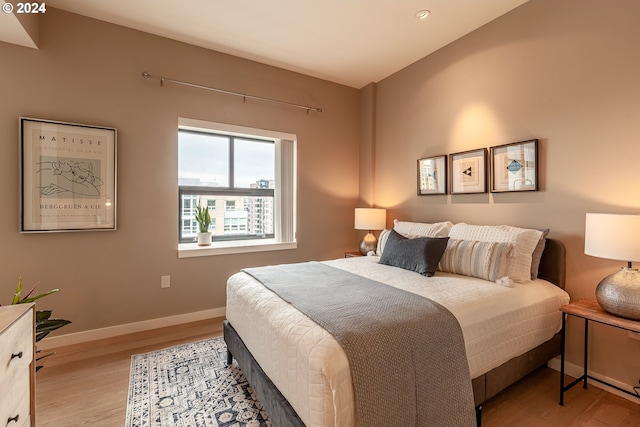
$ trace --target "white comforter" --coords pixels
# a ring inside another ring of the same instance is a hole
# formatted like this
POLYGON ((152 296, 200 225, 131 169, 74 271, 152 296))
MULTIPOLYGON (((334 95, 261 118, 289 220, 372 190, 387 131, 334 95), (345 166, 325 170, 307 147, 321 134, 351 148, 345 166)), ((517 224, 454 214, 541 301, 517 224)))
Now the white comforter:
MULTIPOLYGON (((228 280, 226 316, 256 360, 296 411, 306 426, 355 426, 353 392, 347 357, 339 344, 323 329, 247 274, 238 272, 228 280)), ((441 304, 451 311, 459 321, 463 332, 471 376, 475 378, 550 339, 561 328, 561 313, 559 307, 569 302, 568 293, 542 279, 507 288, 484 280, 440 272, 428 278, 413 272, 378 264, 378 257, 354 257, 325 262, 326 264, 424 296, 441 304)))

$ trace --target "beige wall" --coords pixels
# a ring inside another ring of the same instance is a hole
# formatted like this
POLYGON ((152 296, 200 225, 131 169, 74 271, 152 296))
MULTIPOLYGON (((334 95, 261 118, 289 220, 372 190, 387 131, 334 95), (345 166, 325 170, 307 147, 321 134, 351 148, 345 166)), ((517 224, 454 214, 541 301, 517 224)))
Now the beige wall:
POLYGON ((358 90, 49 8, 40 23, 40 50, 0 43, 1 78, 0 83, 0 143, 3 149, 0 159, 0 303, 9 304, 19 276, 23 276, 26 286, 41 281, 40 290, 59 288, 63 291, 42 301, 41 308, 54 308, 54 314, 74 322, 59 332, 68 333, 224 307, 226 278, 244 266, 333 258, 357 247, 357 234, 353 228, 353 209, 358 203, 358 181, 359 94, 358 90), (177 259, 177 130, 178 116, 293 133, 298 135, 298 249, 265 253, 177 259), (18 116, 115 127, 118 131, 118 231, 112 232, 18 234, 18 116), (254 101, 168 84, 161 88, 158 81, 141 78, 142 71, 211 86, 323 108, 323 112, 307 114, 301 110, 254 101), (160 289, 160 275, 171 275, 171 288, 160 289))
MULTIPOLYGON (((606 261, 583 255, 585 212, 637 213, 640 209, 640 141, 640 57, 638 53, 640 2, 632 0, 598 1, 568 0, 532 0, 519 8, 377 84, 375 200, 378 204, 389 209, 388 222, 395 218, 430 221, 445 220, 551 228, 550 236, 562 240, 567 248, 567 289, 573 299, 594 298, 594 290, 599 280, 623 266, 622 262, 606 261), (525 140, 539 137, 541 192, 521 194, 493 194, 416 197, 416 159, 428 156, 445 154, 525 140)), ((592 367, 595 371, 627 384, 637 385, 640 368, 640 342, 628 338, 625 332, 597 325, 592 328, 594 346, 590 352, 592 367)), ((570 321, 569 361, 580 365, 582 322, 570 321)))
MULTIPOLYGON (((633 0, 532 0, 521 7, 375 85, 356 90, 49 8, 40 21, 40 50, 0 43, 0 143, 4 147, 0 171, 0 303, 8 303, 20 274, 28 285, 41 280, 41 290, 59 287, 62 292, 44 301, 57 315, 74 321, 64 333, 81 331, 225 306, 225 278, 243 266, 331 258, 355 247, 358 235, 353 229, 353 206, 372 203, 390 209, 388 219, 444 220, 551 228, 551 236, 562 240, 568 248, 568 290, 573 299, 593 297, 596 282, 622 264, 583 255, 583 230, 585 212, 637 212, 640 207, 638 159, 640 155, 640 83, 639 28, 640 2, 633 0), (176 127, 179 116, 296 133, 299 138, 298 250, 186 259, 177 259, 176 127), (21 235, 17 232, 18 146, 18 116, 110 126, 118 128, 118 231, 21 235), (416 197, 416 159, 528 139, 540 138, 541 191, 535 193, 416 197), (324 113, 314 114, 171 85, 159 88, 157 82, 140 78, 141 71, 323 108, 324 113), (172 288, 160 289, 160 275, 171 274, 172 288), (368 180, 372 158, 376 160, 373 180, 368 180), (363 151, 357 150, 361 132, 363 151)), ((592 331, 597 344, 590 353, 593 369, 628 385, 638 382, 640 342, 628 339, 625 332, 595 326, 592 331)), ((580 323, 570 322, 570 361, 580 365, 580 323)))
POLYGON ((360 207, 371 207, 375 206, 374 190, 375 188, 375 135, 376 106, 375 102, 376 96, 376 83, 371 83, 360 90, 360 146, 359 169, 359 183, 360 207))

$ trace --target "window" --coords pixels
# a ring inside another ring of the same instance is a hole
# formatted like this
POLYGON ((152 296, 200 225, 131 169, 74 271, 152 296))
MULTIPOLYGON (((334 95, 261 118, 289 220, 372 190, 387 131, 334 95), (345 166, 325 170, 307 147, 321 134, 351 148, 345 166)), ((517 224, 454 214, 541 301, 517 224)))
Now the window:
POLYGON ((212 219, 209 229, 212 233, 212 249, 237 248, 232 250, 208 252, 215 253, 229 253, 253 250, 289 249, 295 246, 295 135, 180 118, 178 130, 178 185, 180 221, 179 228, 180 256, 198 256, 202 254, 182 254, 182 250, 204 249, 188 246, 197 239, 198 227, 195 217, 197 206, 207 206, 212 219))
POLYGON ((234 200, 225 200, 225 211, 229 211, 232 212, 236 210, 236 201, 234 200))

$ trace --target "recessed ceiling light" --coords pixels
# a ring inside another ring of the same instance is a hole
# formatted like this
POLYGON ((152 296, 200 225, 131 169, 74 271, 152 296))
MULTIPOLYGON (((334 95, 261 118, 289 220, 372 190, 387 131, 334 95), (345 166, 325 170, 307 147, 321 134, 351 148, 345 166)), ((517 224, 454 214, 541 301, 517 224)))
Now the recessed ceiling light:
POLYGON ((428 10, 421 10, 417 12, 416 13, 415 15, 417 19, 425 19, 430 16, 431 12, 428 10))

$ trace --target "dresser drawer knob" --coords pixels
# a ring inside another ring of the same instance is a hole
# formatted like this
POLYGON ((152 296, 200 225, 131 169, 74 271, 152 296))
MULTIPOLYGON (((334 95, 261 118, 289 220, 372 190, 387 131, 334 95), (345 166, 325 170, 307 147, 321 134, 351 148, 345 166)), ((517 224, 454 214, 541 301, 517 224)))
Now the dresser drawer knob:
POLYGON ((19 353, 15 354, 12 353, 11 358, 12 361, 15 358, 22 358, 23 354, 23 353, 21 350, 19 353))
POLYGON ((19 419, 19 414, 14 417, 10 418, 7 420, 7 424, 5 425, 9 425, 12 421, 13 422, 17 423, 19 419))

